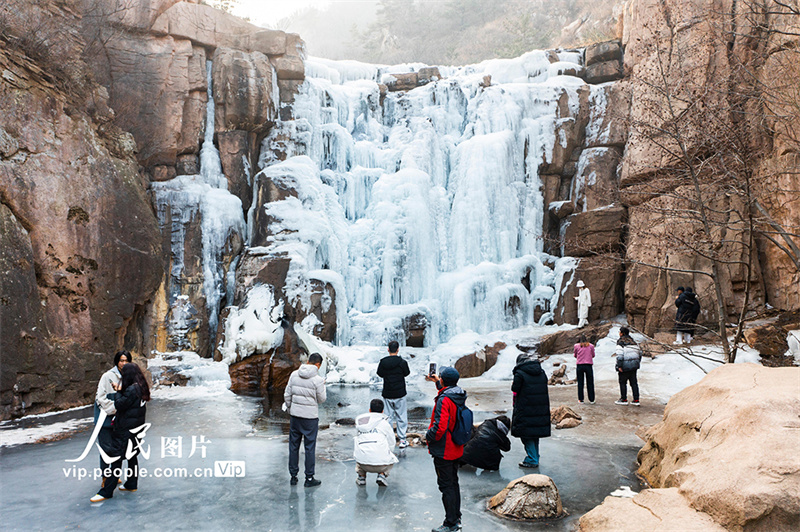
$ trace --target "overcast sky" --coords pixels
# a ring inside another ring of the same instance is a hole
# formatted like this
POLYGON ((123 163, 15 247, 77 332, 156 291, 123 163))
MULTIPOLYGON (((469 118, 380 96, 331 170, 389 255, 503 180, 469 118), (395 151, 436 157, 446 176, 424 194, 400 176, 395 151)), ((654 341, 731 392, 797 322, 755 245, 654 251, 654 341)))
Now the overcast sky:
POLYGON ((272 25, 297 11, 310 6, 323 7, 336 0, 238 0, 238 4, 234 11, 235 14, 243 17, 247 17, 254 23, 260 25, 272 25))

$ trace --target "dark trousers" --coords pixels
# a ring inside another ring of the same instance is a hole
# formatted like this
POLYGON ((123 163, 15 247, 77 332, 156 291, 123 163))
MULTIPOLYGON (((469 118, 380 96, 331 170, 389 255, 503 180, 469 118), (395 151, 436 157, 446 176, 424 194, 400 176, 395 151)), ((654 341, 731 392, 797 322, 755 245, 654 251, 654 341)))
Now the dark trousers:
POLYGON ((595 399, 593 371, 593 364, 578 364, 577 367, 578 395, 578 399, 583 402, 584 398, 584 379, 586 379, 586 386, 588 394, 588 400, 592 403, 595 399))
POLYGON ((305 456, 304 464, 306 478, 313 477, 315 472, 315 449, 318 430, 318 419, 308 419, 291 416, 290 421, 289 448, 289 471, 291 476, 297 476, 299 469, 299 452, 301 440, 304 440, 305 456))
MULTIPOLYGON (((121 476, 123 472, 123 463, 128 446, 127 440, 116 441, 112 454, 121 456, 119 459, 110 464, 106 464, 101 457, 101 467, 103 474, 103 478, 101 488, 97 493, 106 498, 111 498, 121 476)), ((129 490, 134 490, 138 489, 138 450, 130 459, 127 459, 127 469, 130 470, 130 474, 126 475, 126 481, 124 487, 129 490)), ((132 434, 128 434, 128 440, 133 440, 131 449, 135 448, 136 440, 132 434)), ((101 432, 107 429, 101 429, 101 432)))
POLYGON ((637 379, 637 370, 631 370, 620 372, 619 373, 620 396, 622 400, 627 400, 627 383, 630 382, 634 401, 639 401, 639 391, 637 379))
POLYGON ((458 480, 458 460, 447 460, 437 457, 433 457, 435 469, 437 476, 438 487, 442 495, 442 500, 445 511, 445 516, 444 525, 452 527, 461 522, 460 499, 460 490, 458 480))

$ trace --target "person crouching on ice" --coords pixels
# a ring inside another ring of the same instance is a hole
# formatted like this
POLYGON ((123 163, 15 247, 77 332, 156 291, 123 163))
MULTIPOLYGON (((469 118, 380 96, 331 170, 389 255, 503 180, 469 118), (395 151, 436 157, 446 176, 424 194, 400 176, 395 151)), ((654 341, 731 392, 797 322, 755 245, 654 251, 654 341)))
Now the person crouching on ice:
POLYGON ((395 438, 394 433, 386 415, 383 414, 384 408, 384 402, 380 399, 373 399, 370 403, 369 412, 358 416, 355 421, 357 435, 354 439, 354 454, 357 476, 356 483, 360 486, 365 486, 367 473, 377 473, 377 484, 382 487, 388 486, 387 477, 394 464, 399 461, 392 451, 395 445, 395 438))

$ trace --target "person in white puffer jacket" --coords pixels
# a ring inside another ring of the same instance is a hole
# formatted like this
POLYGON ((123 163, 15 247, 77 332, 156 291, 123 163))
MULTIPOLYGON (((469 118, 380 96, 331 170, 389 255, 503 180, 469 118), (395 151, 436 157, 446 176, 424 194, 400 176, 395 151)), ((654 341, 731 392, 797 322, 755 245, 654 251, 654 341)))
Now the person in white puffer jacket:
POLYGON ((299 451, 301 440, 304 440, 305 454, 305 487, 312 487, 321 484, 320 480, 314 478, 315 466, 315 450, 319 421, 318 404, 326 400, 325 380, 317 374, 323 360, 321 355, 315 352, 309 356, 308 362, 292 373, 285 389, 284 398, 286 409, 290 415, 289 454, 290 485, 295 485, 298 481, 297 477, 299 470, 299 451))
POLYGON ((395 445, 395 435, 386 415, 383 414, 384 404, 381 399, 373 399, 370 404, 370 411, 357 417, 355 423, 357 434, 354 440, 354 457, 356 461, 356 471, 358 476, 356 482, 360 486, 366 485, 366 473, 378 473, 377 484, 383 487, 388 485, 387 477, 394 464, 399 461, 392 451, 395 445))

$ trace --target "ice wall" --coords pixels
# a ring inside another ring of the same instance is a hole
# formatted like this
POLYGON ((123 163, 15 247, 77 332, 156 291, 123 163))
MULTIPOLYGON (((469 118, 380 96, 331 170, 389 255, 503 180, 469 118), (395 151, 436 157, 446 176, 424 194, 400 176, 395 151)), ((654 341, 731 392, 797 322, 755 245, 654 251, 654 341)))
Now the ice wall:
POLYGON ((556 133, 560 122, 578 114, 580 78, 559 75, 562 71, 582 69, 580 52, 561 52, 555 68, 545 52, 532 52, 513 60, 492 60, 473 66, 441 69, 444 79, 406 92, 382 92, 379 82, 394 74, 417 70, 420 65, 383 66, 309 58, 305 79, 293 107, 294 120, 280 122, 263 143, 260 166, 276 176, 303 173, 303 189, 314 189, 314 200, 293 197, 265 205, 272 217, 271 246, 289 246, 289 241, 304 243, 297 279, 314 270, 326 269, 343 284, 348 323, 351 333, 342 343, 379 343, 403 335, 403 329, 414 314, 426 317, 426 343, 436 343, 468 331, 482 333, 532 324, 552 310, 560 295, 555 291, 575 263, 543 253, 542 230, 545 211, 538 166, 551 162, 556 145, 567 145, 556 133), (308 232, 327 224, 331 230, 308 232))
POLYGON ((196 175, 182 175, 165 182, 152 182, 151 187, 162 232, 170 234, 171 267, 167 298, 170 308, 168 331, 171 344, 182 349, 197 349, 189 340, 189 334, 197 325, 194 294, 188 294, 190 278, 197 273, 201 274, 209 335, 212 346, 216 334, 220 305, 226 291, 227 277, 224 253, 234 254, 228 248, 232 238, 236 235, 243 239, 246 232, 241 200, 227 191, 228 181, 222 172, 219 153, 214 144, 214 104, 211 73, 212 63, 207 61, 208 98, 204 140, 200 154, 200 173, 196 175), (187 272, 187 262, 194 258, 185 254, 201 251, 200 264, 202 272, 187 272), (196 249, 193 242, 187 242, 187 236, 199 225, 201 250, 196 249))

